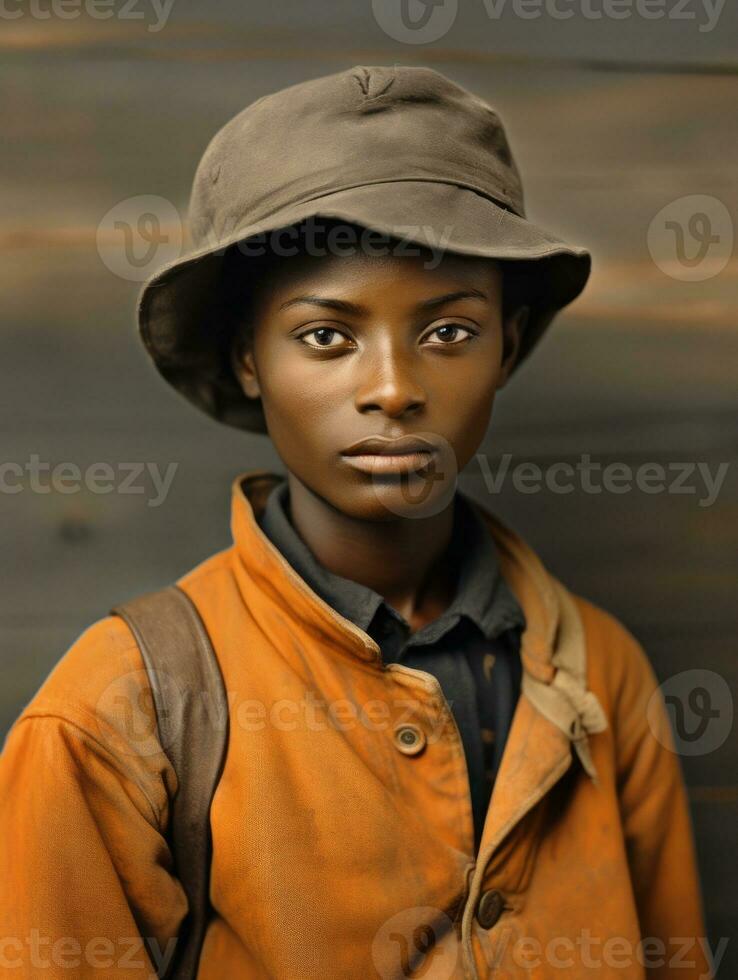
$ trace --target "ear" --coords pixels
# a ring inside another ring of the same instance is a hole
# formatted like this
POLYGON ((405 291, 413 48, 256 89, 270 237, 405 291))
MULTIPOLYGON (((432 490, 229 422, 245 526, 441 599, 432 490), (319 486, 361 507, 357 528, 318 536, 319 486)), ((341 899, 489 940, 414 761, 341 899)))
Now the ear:
POLYGON ((237 341, 231 346, 231 363, 232 369, 244 393, 250 398, 259 398, 261 393, 252 347, 245 347, 242 343, 237 341))
POLYGON ((504 387, 517 360, 522 338, 530 317, 530 306, 520 306, 503 321, 503 353, 500 377, 498 388, 504 387))

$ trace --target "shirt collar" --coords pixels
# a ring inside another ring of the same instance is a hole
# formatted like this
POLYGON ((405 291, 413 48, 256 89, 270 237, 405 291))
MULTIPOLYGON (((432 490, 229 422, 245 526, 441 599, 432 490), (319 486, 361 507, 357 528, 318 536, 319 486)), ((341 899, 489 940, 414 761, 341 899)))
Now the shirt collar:
MULTIPOLYGON (((517 600, 501 575, 493 539, 478 514, 458 490, 454 502, 454 522, 448 557, 458 570, 457 590, 451 603, 443 614, 413 635, 411 642, 433 643, 464 616, 474 623, 486 637, 492 639, 509 628, 525 626, 525 617, 517 600)), ((332 573, 319 563, 294 528, 289 517, 289 487, 285 480, 273 487, 259 518, 261 529, 310 588, 341 615, 366 632, 378 610, 403 622, 403 618, 376 592, 369 587, 332 573)))

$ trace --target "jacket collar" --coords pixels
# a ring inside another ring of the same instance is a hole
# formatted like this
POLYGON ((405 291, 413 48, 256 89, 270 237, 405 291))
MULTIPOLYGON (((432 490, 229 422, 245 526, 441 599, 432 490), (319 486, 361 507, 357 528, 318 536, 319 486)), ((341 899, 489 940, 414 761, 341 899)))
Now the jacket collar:
MULTIPOLYGON (((485 637, 492 639, 511 628, 525 626, 522 610, 500 572, 493 541, 477 511, 461 493, 456 493, 454 523, 447 559, 459 572, 455 597, 443 615, 410 637, 409 645, 433 643, 463 617, 471 621, 485 637)), ((372 624, 379 609, 386 618, 405 623, 404 619, 373 589, 332 573, 320 564, 292 526, 289 516, 289 486, 283 480, 270 492, 263 512, 255 515, 262 530, 307 585, 338 613, 366 632, 377 636, 372 624)))
MULTIPOLYGON (((538 715, 559 736, 548 743, 552 752, 560 756, 573 745, 586 772, 597 781, 586 734, 606 729, 606 717, 594 694, 586 689, 586 652, 583 629, 575 603, 566 589, 547 571, 531 548, 513 531, 475 502, 470 502, 494 539, 501 572, 523 611, 526 624, 520 638, 520 653, 523 667, 522 692, 538 715)), ((255 471, 237 476, 232 485, 232 531, 234 542, 234 569, 243 601, 249 607, 253 585, 270 600, 271 616, 261 626, 272 633, 290 635, 284 625, 297 616, 308 631, 319 634, 322 642, 335 651, 351 655, 380 668, 382 662, 380 648, 369 635, 331 607, 307 585, 259 527, 256 516, 262 512, 270 491, 283 478, 267 471, 255 471)), ((509 741, 522 724, 526 708, 517 711, 509 741)), ((500 776, 511 764, 512 753, 506 751, 500 776)))
POLYGON ((263 512, 270 492, 282 478, 268 471, 253 471, 236 477, 232 485, 231 527, 234 545, 234 571, 244 604, 249 607, 266 633, 274 637, 290 630, 284 626, 297 617, 308 632, 318 635, 322 643, 336 651, 342 651, 369 663, 381 666, 380 648, 371 637, 333 609, 306 584, 258 525, 257 516, 263 512), (254 589, 268 600, 268 607, 252 602, 254 589))

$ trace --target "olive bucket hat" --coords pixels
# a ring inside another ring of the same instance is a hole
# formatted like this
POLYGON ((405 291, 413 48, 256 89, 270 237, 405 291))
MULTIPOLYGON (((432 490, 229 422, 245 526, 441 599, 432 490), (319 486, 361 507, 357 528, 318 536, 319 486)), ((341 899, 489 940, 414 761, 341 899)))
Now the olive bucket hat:
POLYGON ((143 341, 160 374, 190 401, 219 421, 251 431, 266 432, 260 401, 246 397, 233 372, 229 357, 230 340, 223 311, 226 259, 230 251, 316 217, 336 219, 427 248, 511 261, 532 271, 531 310, 514 370, 533 348, 557 312, 580 294, 589 276, 591 260, 586 249, 571 246, 526 220, 521 181, 499 116, 487 103, 434 70, 422 67, 359 67, 304 82, 259 99, 230 120, 211 140, 198 167, 191 195, 189 221, 193 250, 157 272, 144 284, 139 300, 139 329, 143 341))

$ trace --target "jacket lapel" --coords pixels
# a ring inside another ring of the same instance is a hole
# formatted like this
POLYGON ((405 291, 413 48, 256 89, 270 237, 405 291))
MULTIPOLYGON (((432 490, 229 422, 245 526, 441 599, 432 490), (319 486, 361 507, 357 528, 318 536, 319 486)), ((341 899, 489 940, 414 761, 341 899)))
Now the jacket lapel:
MULTIPOLYGON (((483 872, 486 862, 502 840, 571 765, 572 744, 590 776, 596 780, 587 742, 587 733, 607 728, 606 718, 593 693, 586 690, 586 652, 583 632, 576 607, 565 589, 547 571, 529 546, 495 517, 473 502, 494 539, 502 574, 524 611, 527 625, 521 636, 522 688, 491 797, 481 843, 477 871, 483 872)), ((258 508, 278 477, 263 470, 241 475, 234 483, 235 504, 234 537, 244 548, 255 575, 263 561, 269 565, 269 584, 284 564, 283 575, 275 585, 275 598, 291 605, 303 598, 328 633, 334 633, 344 646, 349 643, 361 660, 375 660, 379 655, 375 642, 312 594, 270 544, 256 530, 252 507, 258 508), (259 559, 258 545, 269 552, 259 559)))
POLYGON ((596 784, 597 778, 587 740, 588 733, 602 731, 607 727, 606 717, 594 694, 586 689, 586 648, 584 634, 576 606, 566 590, 547 572, 534 552, 515 534, 492 515, 478 508, 496 543, 502 572, 526 615, 526 628, 521 636, 522 688, 491 797, 479 853, 478 870, 481 875, 489 858, 503 839, 568 769, 572 760, 572 745, 578 754, 584 769, 596 784))

